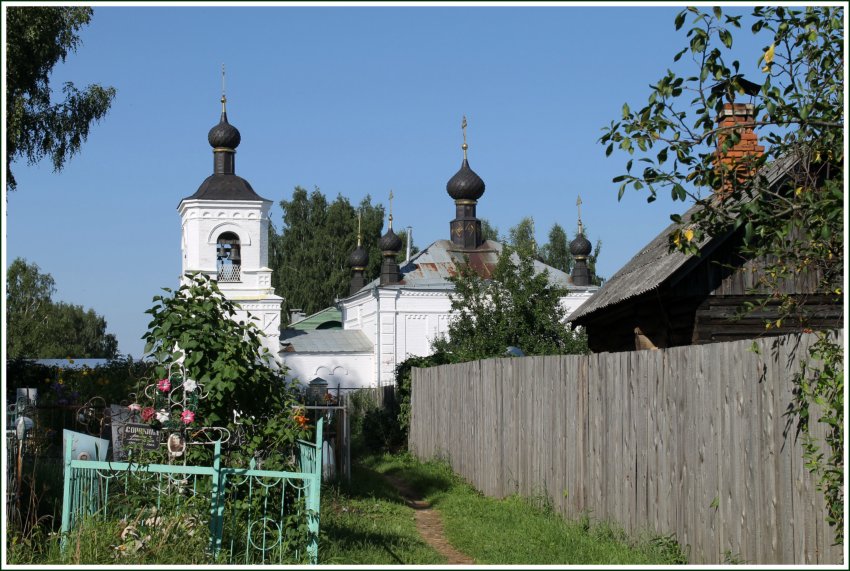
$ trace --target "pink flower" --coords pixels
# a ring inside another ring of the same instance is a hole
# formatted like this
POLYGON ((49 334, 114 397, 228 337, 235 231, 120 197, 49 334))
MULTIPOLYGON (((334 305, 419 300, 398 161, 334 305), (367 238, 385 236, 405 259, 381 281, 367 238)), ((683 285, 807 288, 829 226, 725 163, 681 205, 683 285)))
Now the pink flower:
POLYGON ((142 410, 142 406, 136 403, 133 403, 128 406, 129 411, 138 412, 142 410))
POLYGON ((193 411, 186 409, 181 414, 181 419, 184 424, 191 424, 195 419, 195 415, 193 411))
POLYGON ((153 418, 155 414, 155 410, 151 407, 147 407, 142 410, 141 415, 143 422, 148 422, 153 418))
POLYGON ((157 386, 158 390, 159 390, 163 392, 168 392, 171 388, 171 386, 170 379, 166 378, 159 381, 158 380, 157 386))

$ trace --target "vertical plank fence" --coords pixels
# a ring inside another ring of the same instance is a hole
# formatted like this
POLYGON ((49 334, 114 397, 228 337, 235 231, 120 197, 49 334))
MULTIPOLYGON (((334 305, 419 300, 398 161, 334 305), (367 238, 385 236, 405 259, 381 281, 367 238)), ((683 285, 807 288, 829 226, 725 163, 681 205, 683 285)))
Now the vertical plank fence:
MULTIPOLYGON (((833 546, 833 531, 826 522, 826 503, 805 466, 794 428, 786 431, 794 377, 816 336, 804 334, 758 340, 743 341, 649 351, 570 356, 505 358, 413 370, 409 448, 419 459, 442 458, 482 492, 493 497, 545 495, 564 516, 574 518, 589 511, 593 518, 618 522, 628 533, 672 534, 687 551, 691 563, 721 563, 737 560, 755 564, 842 564, 842 546, 833 546)), ((812 433, 823 440, 825 428, 812 426, 812 433)))

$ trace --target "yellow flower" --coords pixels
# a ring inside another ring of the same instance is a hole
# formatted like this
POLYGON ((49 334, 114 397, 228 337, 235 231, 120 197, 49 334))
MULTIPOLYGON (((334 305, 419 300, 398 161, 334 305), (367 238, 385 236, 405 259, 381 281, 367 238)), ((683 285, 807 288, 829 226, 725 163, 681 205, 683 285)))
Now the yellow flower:
POLYGON ((689 228, 684 231, 684 236, 687 241, 690 242, 692 241, 694 236, 694 232, 693 230, 689 228))

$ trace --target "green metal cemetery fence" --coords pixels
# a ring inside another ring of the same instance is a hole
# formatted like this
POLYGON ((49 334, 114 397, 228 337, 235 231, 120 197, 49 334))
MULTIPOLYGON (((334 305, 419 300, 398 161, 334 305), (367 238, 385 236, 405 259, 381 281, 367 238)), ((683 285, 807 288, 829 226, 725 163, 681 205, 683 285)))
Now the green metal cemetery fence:
POLYGON ((198 523, 190 514, 204 513, 209 515, 209 552, 214 561, 242 564, 318 562, 320 491, 322 476, 322 434, 324 421, 320 419, 316 426, 315 443, 299 441, 300 472, 290 472, 255 469, 253 460, 249 469, 221 467, 221 441, 215 442, 213 466, 209 467, 78 460, 72 458, 72 443, 68 441, 65 453, 64 496, 61 527, 63 542, 67 541, 68 533, 86 518, 119 519, 123 517, 151 525, 164 524, 166 517, 179 517, 189 525, 198 523), (143 492, 147 505, 141 513, 127 492, 134 485, 143 492))

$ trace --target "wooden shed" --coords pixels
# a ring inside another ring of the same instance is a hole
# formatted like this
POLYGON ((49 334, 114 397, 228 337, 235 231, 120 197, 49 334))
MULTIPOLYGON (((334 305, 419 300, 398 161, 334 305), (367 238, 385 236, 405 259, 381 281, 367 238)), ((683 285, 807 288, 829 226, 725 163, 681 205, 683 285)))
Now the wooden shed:
MULTIPOLYGON (((680 225, 674 224, 664 230, 625 265, 592 297, 568 318, 572 323, 586 328, 591 350, 595 352, 646 349, 736 340, 791 333, 799 329, 790 324, 765 330, 765 321, 780 317, 779 307, 769 305, 741 316, 746 304, 764 298, 757 288, 766 259, 745 259, 738 253, 744 232, 740 230, 705 239, 699 246, 700 256, 669 251, 669 234, 680 225)), ((804 296, 810 326, 814 328, 837 328, 842 326, 843 305, 834 296, 817 291, 818 275, 800 274, 784 283, 785 293, 795 296, 804 296)), ((770 186, 780 184, 796 162, 793 157, 783 157, 760 171, 770 186)), ((696 205, 682 216, 685 223, 701 206, 696 205)))

